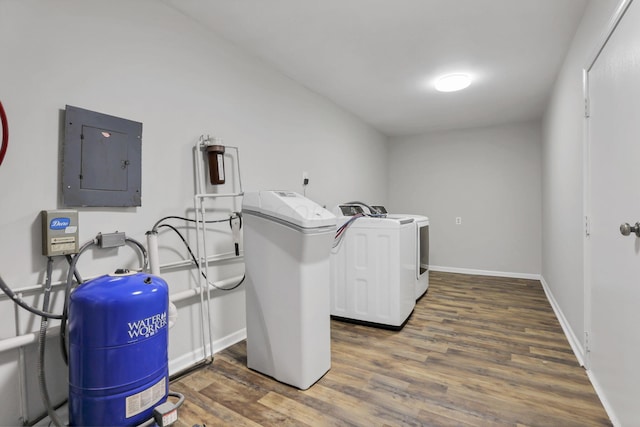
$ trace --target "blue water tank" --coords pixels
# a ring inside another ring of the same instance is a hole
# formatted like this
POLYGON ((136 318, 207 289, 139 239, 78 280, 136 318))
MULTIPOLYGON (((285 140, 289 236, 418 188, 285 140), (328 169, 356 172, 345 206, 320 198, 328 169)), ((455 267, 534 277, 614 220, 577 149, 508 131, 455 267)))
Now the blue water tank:
POLYGON ((165 281, 156 276, 139 273, 123 273, 103 276, 81 284, 70 294, 69 311, 69 406, 70 426, 135 426, 152 417, 153 408, 166 400, 168 391, 168 287, 165 281))

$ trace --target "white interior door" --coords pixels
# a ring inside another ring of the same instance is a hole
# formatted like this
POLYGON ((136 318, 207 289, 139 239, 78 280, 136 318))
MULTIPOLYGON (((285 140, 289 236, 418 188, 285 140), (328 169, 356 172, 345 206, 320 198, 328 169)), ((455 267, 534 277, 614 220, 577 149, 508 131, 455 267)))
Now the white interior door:
POLYGON ((591 224, 591 235, 587 242, 589 257, 586 269, 590 286, 586 309, 587 327, 589 331, 589 369, 594 384, 598 387, 613 418, 623 426, 640 426, 640 230, 625 237, 619 230, 621 223, 635 224, 640 221, 640 0, 635 0, 629 4, 602 50, 587 72, 587 87, 590 110, 588 125, 590 169, 590 183, 587 187, 588 208, 591 224))

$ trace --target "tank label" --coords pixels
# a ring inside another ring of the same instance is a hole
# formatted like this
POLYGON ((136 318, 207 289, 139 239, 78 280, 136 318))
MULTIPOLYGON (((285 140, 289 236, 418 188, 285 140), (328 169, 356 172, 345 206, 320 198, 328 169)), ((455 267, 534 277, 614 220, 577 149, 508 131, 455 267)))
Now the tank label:
POLYGON ((167 312, 163 312, 158 314, 132 322, 127 322, 128 328, 128 334, 131 342, 141 338, 147 338, 152 336, 159 332, 162 328, 167 326, 167 312))
POLYGON ((152 386, 136 394, 126 397, 126 412, 125 417, 129 418, 145 411, 150 408, 165 396, 166 384, 166 377, 163 377, 162 379, 152 386))

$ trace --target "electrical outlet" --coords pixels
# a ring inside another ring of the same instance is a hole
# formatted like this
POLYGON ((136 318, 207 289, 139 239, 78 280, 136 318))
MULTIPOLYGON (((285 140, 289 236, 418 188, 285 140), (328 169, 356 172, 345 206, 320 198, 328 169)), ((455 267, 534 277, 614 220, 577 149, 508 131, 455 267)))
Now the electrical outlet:
POLYGON ((462 220, 461 217, 456 217, 455 220, 456 225, 460 225, 462 224, 462 220))

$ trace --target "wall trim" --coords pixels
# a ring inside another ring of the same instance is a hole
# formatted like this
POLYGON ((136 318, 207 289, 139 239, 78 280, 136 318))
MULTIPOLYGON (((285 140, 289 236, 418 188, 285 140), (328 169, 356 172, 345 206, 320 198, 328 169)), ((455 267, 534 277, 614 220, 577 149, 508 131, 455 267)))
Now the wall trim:
POLYGON ((547 298, 551 305, 558 320, 573 351, 579 362, 580 366, 585 366, 585 351, 583 345, 574 332, 562 311, 545 279, 541 276, 540 280, 547 298))
MULTIPOLYGON (((170 375, 193 366, 204 359, 204 354, 209 354, 209 345, 207 345, 207 352, 203 354, 203 348, 199 347, 188 353, 182 355, 169 361, 169 371, 170 375)), ((245 339, 246 339, 246 327, 240 330, 214 341, 213 346, 213 353, 214 355, 219 352, 245 339)))
POLYGON ((615 413, 610 403, 606 398, 604 391, 597 380, 594 373, 588 369, 586 371, 588 377, 608 416, 614 427, 621 427, 622 425, 615 415, 615 413))
POLYGON ((542 279, 540 274, 522 273, 509 272, 497 271, 483 270, 462 268, 441 266, 430 265, 429 268, 432 271, 477 275, 489 276, 518 278, 523 279, 538 280, 542 279))

